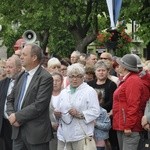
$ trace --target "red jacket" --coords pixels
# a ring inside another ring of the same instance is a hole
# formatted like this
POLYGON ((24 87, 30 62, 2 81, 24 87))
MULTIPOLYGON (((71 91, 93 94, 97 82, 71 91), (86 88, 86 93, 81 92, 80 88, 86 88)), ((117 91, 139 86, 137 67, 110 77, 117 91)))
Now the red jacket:
POLYGON ((142 71, 139 73, 139 77, 141 78, 144 85, 143 87, 144 89, 143 88, 144 92, 143 90, 144 93, 142 94, 143 102, 141 105, 142 105, 141 108, 143 108, 143 112, 144 112, 146 105, 145 101, 146 102, 149 100, 150 96, 150 74, 146 71, 142 70, 144 71, 142 71))
POLYGON ((119 86, 114 93, 113 98, 113 129, 122 131, 126 129, 131 129, 131 131, 142 131, 141 120, 141 119, 143 115, 143 108, 141 108, 141 106, 144 107, 144 104, 142 103, 146 103, 145 96, 143 99, 142 95, 144 94, 144 90, 142 81, 139 77, 138 74, 132 73, 131 73, 123 80, 125 81, 121 82, 119 86))
POLYGON ((150 92, 150 73, 149 75, 148 71, 144 71, 144 70, 140 72, 139 75, 139 76, 142 80, 145 86, 147 86, 147 87, 149 90, 150 92))

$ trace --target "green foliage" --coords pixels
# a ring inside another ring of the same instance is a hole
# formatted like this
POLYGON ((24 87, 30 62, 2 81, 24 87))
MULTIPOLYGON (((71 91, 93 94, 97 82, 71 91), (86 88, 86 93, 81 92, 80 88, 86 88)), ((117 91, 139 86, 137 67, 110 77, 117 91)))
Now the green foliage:
POLYGON ((75 48, 75 43, 73 43, 73 39, 72 35, 65 30, 60 29, 56 28, 54 30, 53 28, 53 33, 51 33, 50 41, 49 44, 50 50, 50 54, 56 54, 60 56, 61 57, 69 57, 71 53, 75 48))
POLYGON ((126 47, 125 45, 122 49, 121 47, 116 49, 114 52, 115 56, 121 57, 125 55, 125 54, 129 54, 130 52, 130 48, 132 47, 132 43, 129 43, 126 47))
POLYGON ((99 32, 100 32, 110 27, 109 24, 109 20, 108 15, 107 17, 105 12, 100 13, 102 14, 98 14, 98 26, 99 32))
POLYGON ((46 44, 47 46, 46 39, 44 30, 48 31, 51 25, 51 7, 49 7, 49 1, 43 1, 37 0, 33 2, 27 0, 25 1, 20 1, 14 0, 16 1, 11 2, 8 0, 4 1, 2 0, 2 4, 4 4, 0 6, 0 11, 2 15, 0 22, 4 28, 4 29, 1 34, 6 36, 3 36, 4 42, 9 52, 10 50, 8 49, 12 49, 14 42, 14 41, 18 40, 18 38, 22 37, 23 33, 27 30, 31 29, 35 31, 37 34, 41 44, 42 45, 46 44), (18 22, 18 25, 15 30, 12 30, 12 22, 16 23, 17 24, 18 22), (11 8, 10 6, 9 4, 11 4, 11 8), (8 41, 9 39, 9 43, 8 41))
MULTIPOLYGON (((51 0, 36 0, 32 1, 28 0, 1 0, 0 11, 0 23, 3 27, 3 29, 0 33, 0 37, 3 37, 5 46, 7 46, 9 55, 13 52, 12 48, 16 40, 21 37, 24 31, 31 29, 35 31, 43 49, 45 49, 47 45, 50 49, 50 53, 54 53, 58 54, 62 56, 67 56, 81 43, 85 42, 87 43, 81 44, 86 46, 95 38, 91 38, 92 34, 96 34, 98 30, 99 31, 109 28, 109 24, 110 24, 106 0, 96 1, 98 0, 57 0, 59 1, 51 0), (11 25, 12 21, 19 25, 16 30, 12 30, 11 25), (87 41, 85 39, 89 36, 92 40, 87 41), (99 17, 96 16, 99 14, 99 17)), ((121 11, 120 20, 124 20, 126 23, 136 20, 140 25, 137 34, 144 42, 146 44, 150 42, 149 23, 149 15, 150 9, 148 0, 133 0, 131 1, 127 0, 123 0, 123 3, 121 11)))
POLYGON ((122 16, 121 14, 122 18, 122 19, 126 20, 128 23, 130 18, 132 21, 136 21, 136 22, 139 26, 138 31, 137 29, 136 35, 142 40, 143 40, 145 45, 147 45, 150 41, 150 32, 148 32, 150 28, 150 1, 148 0, 139 0, 137 3, 137 0, 127 1, 129 0, 124 0, 123 7, 122 12, 121 10, 122 16))
POLYGON ((13 30, 12 29, 10 23, 9 25, 5 19, 4 21, 2 17, 0 20, 0 24, 2 25, 2 31, 0 33, 0 37, 3 37, 3 41, 4 39, 3 43, 7 48, 7 53, 8 57, 12 55, 14 53, 13 46, 17 38, 18 40, 19 36, 19 33, 20 35, 19 29, 17 33, 13 30))

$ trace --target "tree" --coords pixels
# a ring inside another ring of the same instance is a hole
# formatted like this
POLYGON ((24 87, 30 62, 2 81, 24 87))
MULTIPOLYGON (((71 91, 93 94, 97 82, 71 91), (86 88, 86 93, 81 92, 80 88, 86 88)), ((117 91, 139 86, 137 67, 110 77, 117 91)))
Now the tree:
MULTIPOLYGON (((97 31, 98 31, 97 24, 97 12, 98 6, 101 4, 95 0, 90 0, 84 1, 80 0, 72 1, 73 0, 67 1, 41 1, 37 0, 33 2, 29 1, 30 0, 22 1, 18 1, 16 0, 12 2, 9 0, 2 0, 2 4, 0 7, 0 11, 2 15, 3 21, 4 19, 4 24, 11 25, 12 20, 13 21, 17 23, 20 23, 20 26, 17 32, 22 31, 24 31, 28 29, 32 29, 36 32, 38 36, 38 40, 40 41, 41 45, 41 47, 45 50, 48 43, 49 37, 49 36, 53 38, 49 41, 56 41, 53 37, 57 36, 57 40, 58 38, 62 32, 67 33, 66 35, 70 34, 71 40, 72 39, 71 43, 75 43, 74 48, 74 49, 78 50, 82 52, 86 52, 86 47, 87 47, 89 43, 96 39, 97 31), (56 32, 56 28, 61 29, 61 33, 56 32), (73 38, 74 38, 74 42, 72 42, 73 38), (11 8, 10 6, 9 4, 11 4, 11 8), (50 35, 52 34, 53 36, 50 35)), ((5 27, 5 32, 2 33, 4 33, 8 31, 8 29, 14 34, 12 30, 10 30, 10 25, 8 28, 8 25, 6 29, 5 27)), ((61 40, 56 43, 56 44, 57 45, 57 43, 64 43, 62 39, 58 39, 61 40)), ((4 38, 4 43, 6 40, 6 38, 4 38)), ((72 48, 70 48, 73 50, 73 46, 72 48)), ((65 42, 66 43, 69 41, 65 42)))
MULTIPOLYGON (((98 19, 97 15, 102 13, 103 10, 106 10, 106 5, 104 0, 103 1, 91 0, 84 0, 86 1, 80 0, 69 0, 67 1, 59 1, 55 2, 55 5, 53 5, 53 10, 52 12, 58 15, 58 22, 61 23, 65 24, 67 30, 71 33, 75 40, 75 50, 77 50, 81 52, 85 52, 86 54, 86 49, 88 45, 96 39, 98 31, 98 19)), ((106 27, 108 26, 105 23, 106 27)))
POLYGON ((150 9, 150 1, 148 0, 138 0, 140 1, 134 0, 130 1, 126 0, 124 0, 124 5, 123 7, 121 16, 123 17, 121 18, 126 20, 126 22, 135 21, 136 21, 139 26, 138 31, 137 29, 136 35, 140 37, 144 42, 145 46, 146 45, 150 42, 150 33, 148 32, 150 28, 150 13, 149 15, 150 9))
POLYGON ((16 0, 12 2, 13 1, 7 0, 2 0, 1 3, 0 9, 1 17, 1 22, 0 22, 3 26, 3 30, 2 35, 4 38, 4 42, 8 49, 12 49, 13 45, 10 45, 7 41, 9 36, 10 38, 13 34, 12 40, 14 45, 14 43, 17 39, 21 37, 24 32, 25 31, 31 29, 35 31, 40 42, 41 47, 43 48, 45 54, 46 46, 47 46, 50 34, 49 31, 51 22, 51 18, 50 20, 52 14, 51 12, 51 8, 48 0, 42 1, 36 1, 32 2, 28 0, 24 1, 22 0, 18 1, 16 0), (12 30, 12 25, 16 25, 17 24, 15 31, 13 28, 12 30))
MULTIPOLYGON (((25 30, 31 29, 35 31, 45 54, 46 52, 46 47, 49 47, 51 53, 56 53, 63 56, 69 55, 73 50, 78 50, 81 52, 86 52, 86 47, 92 42, 96 39, 98 31, 100 31, 106 28, 109 28, 109 17, 106 2, 105 0, 98 1, 96 0, 67 0, 62 1, 60 0, 56 1, 52 0, 45 0, 41 1, 39 0, 31 1, 27 0, 23 1, 14 0, 13 2, 10 0, 1 0, 0 13, 0 22, 3 26, 3 30, 0 34, 3 36, 5 45, 8 47, 8 51, 12 51, 12 47, 14 42, 22 35, 25 30), (18 25, 17 30, 11 29, 12 21, 18 25), (100 21, 98 21, 98 15, 103 16, 100 21), (104 17, 104 12, 107 17, 104 17)), ((120 19, 130 23, 130 20, 136 20, 140 25, 138 35, 141 36, 145 43, 148 43, 149 39, 149 33, 147 32, 149 27, 149 19, 148 21, 149 11, 149 0, 143 0, 145 1, 139 0, 138 3, 134 0, 132 1, 124 0, 121 11, 120 19)))

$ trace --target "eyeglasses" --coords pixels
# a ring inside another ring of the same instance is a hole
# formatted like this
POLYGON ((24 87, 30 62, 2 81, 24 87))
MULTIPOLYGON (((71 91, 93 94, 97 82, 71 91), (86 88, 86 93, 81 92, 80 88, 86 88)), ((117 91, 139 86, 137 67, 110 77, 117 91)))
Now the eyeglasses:
POLYGON ((101 59, 107 60, 110 58, 105 58, 101 57, 100 59, 103 60, 101 59))
POLYGON ((67 68, 61 68, 61 71, 67 70, 67 68))
POLYGON ((76 78, 74 79, 79 79, 83 77, 83 75, 78 75, 74 76, 76 75, 72 75, 68 77, 71 79, 76 78))
POLYGON ((55 69, 60 69, 62 67, 58 65, 55 65, 50 68, 55 69))
POLYGON ((19 54, 13 54, 19 57, 22 55, 19 54))

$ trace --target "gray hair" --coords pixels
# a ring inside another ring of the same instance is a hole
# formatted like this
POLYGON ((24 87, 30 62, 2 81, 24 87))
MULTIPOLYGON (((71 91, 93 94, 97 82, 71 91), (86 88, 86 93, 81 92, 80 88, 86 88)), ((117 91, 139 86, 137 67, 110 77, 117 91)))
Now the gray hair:
POLYGON ((48 61, 47 66, 48 68, 56 65, 60 65, 61 67, 61 62, 59 61, 60 60, 54 57, 52 59, 51 57, 48 61))
POLYGON ((43 49, 42 51, 41 47, 34 43, 28 43, 26 44, 25 45, 25 46, 29 46, 27 45, 31 46, 31 56, 36 55, 37 57, 37 59, 40 63, 42 61, 43 55, 43 49))
POLYGON ((79 75, 77 74, 85 75, 85 70, 83 65, 79 63, 74 63, 76 64, 73 64, 69 66, 68 65, 67 71, 67 75, 70 76, 75 74, 76 76, 76 74, 79 75))
POLYGON ((111 67, 111 63, 107 60, 99 60, 95 65, 94 67, 95 71, 97 68, 105 68, 109 71, 111 67))
POLYGON ((78 60, 81 54, 79 51, 73 51, 71 55, 73 54, 76 55, 77 59, 78 57, 78 60))
POLYGON ((42 47, 37 46, 39 45, 33 44, 31 51, 31 55, 36 55, 38 60, 40 61, 38 62, 41 62, 43 57, 43 52, 41 48, 42 47))
POLYGON ((15 60, 15 64, 17 68, 20 67, 18 68, 22 68, 22 63, 20 58, 18 57, 20 56, 18 56, 14 54, 15 55, 13 55, 7 59, 14 59, 15 60))
POLYGON ((62 79, 60 80, 63 81, 63 77, 61 73, 56 72, 52 72, 54 73, 51 73, 52 77, 57 75, 58 76, 62 79))
POLYGON ((0 73, 1 75, 4 71, 4 68, 0 67, 0 73))

